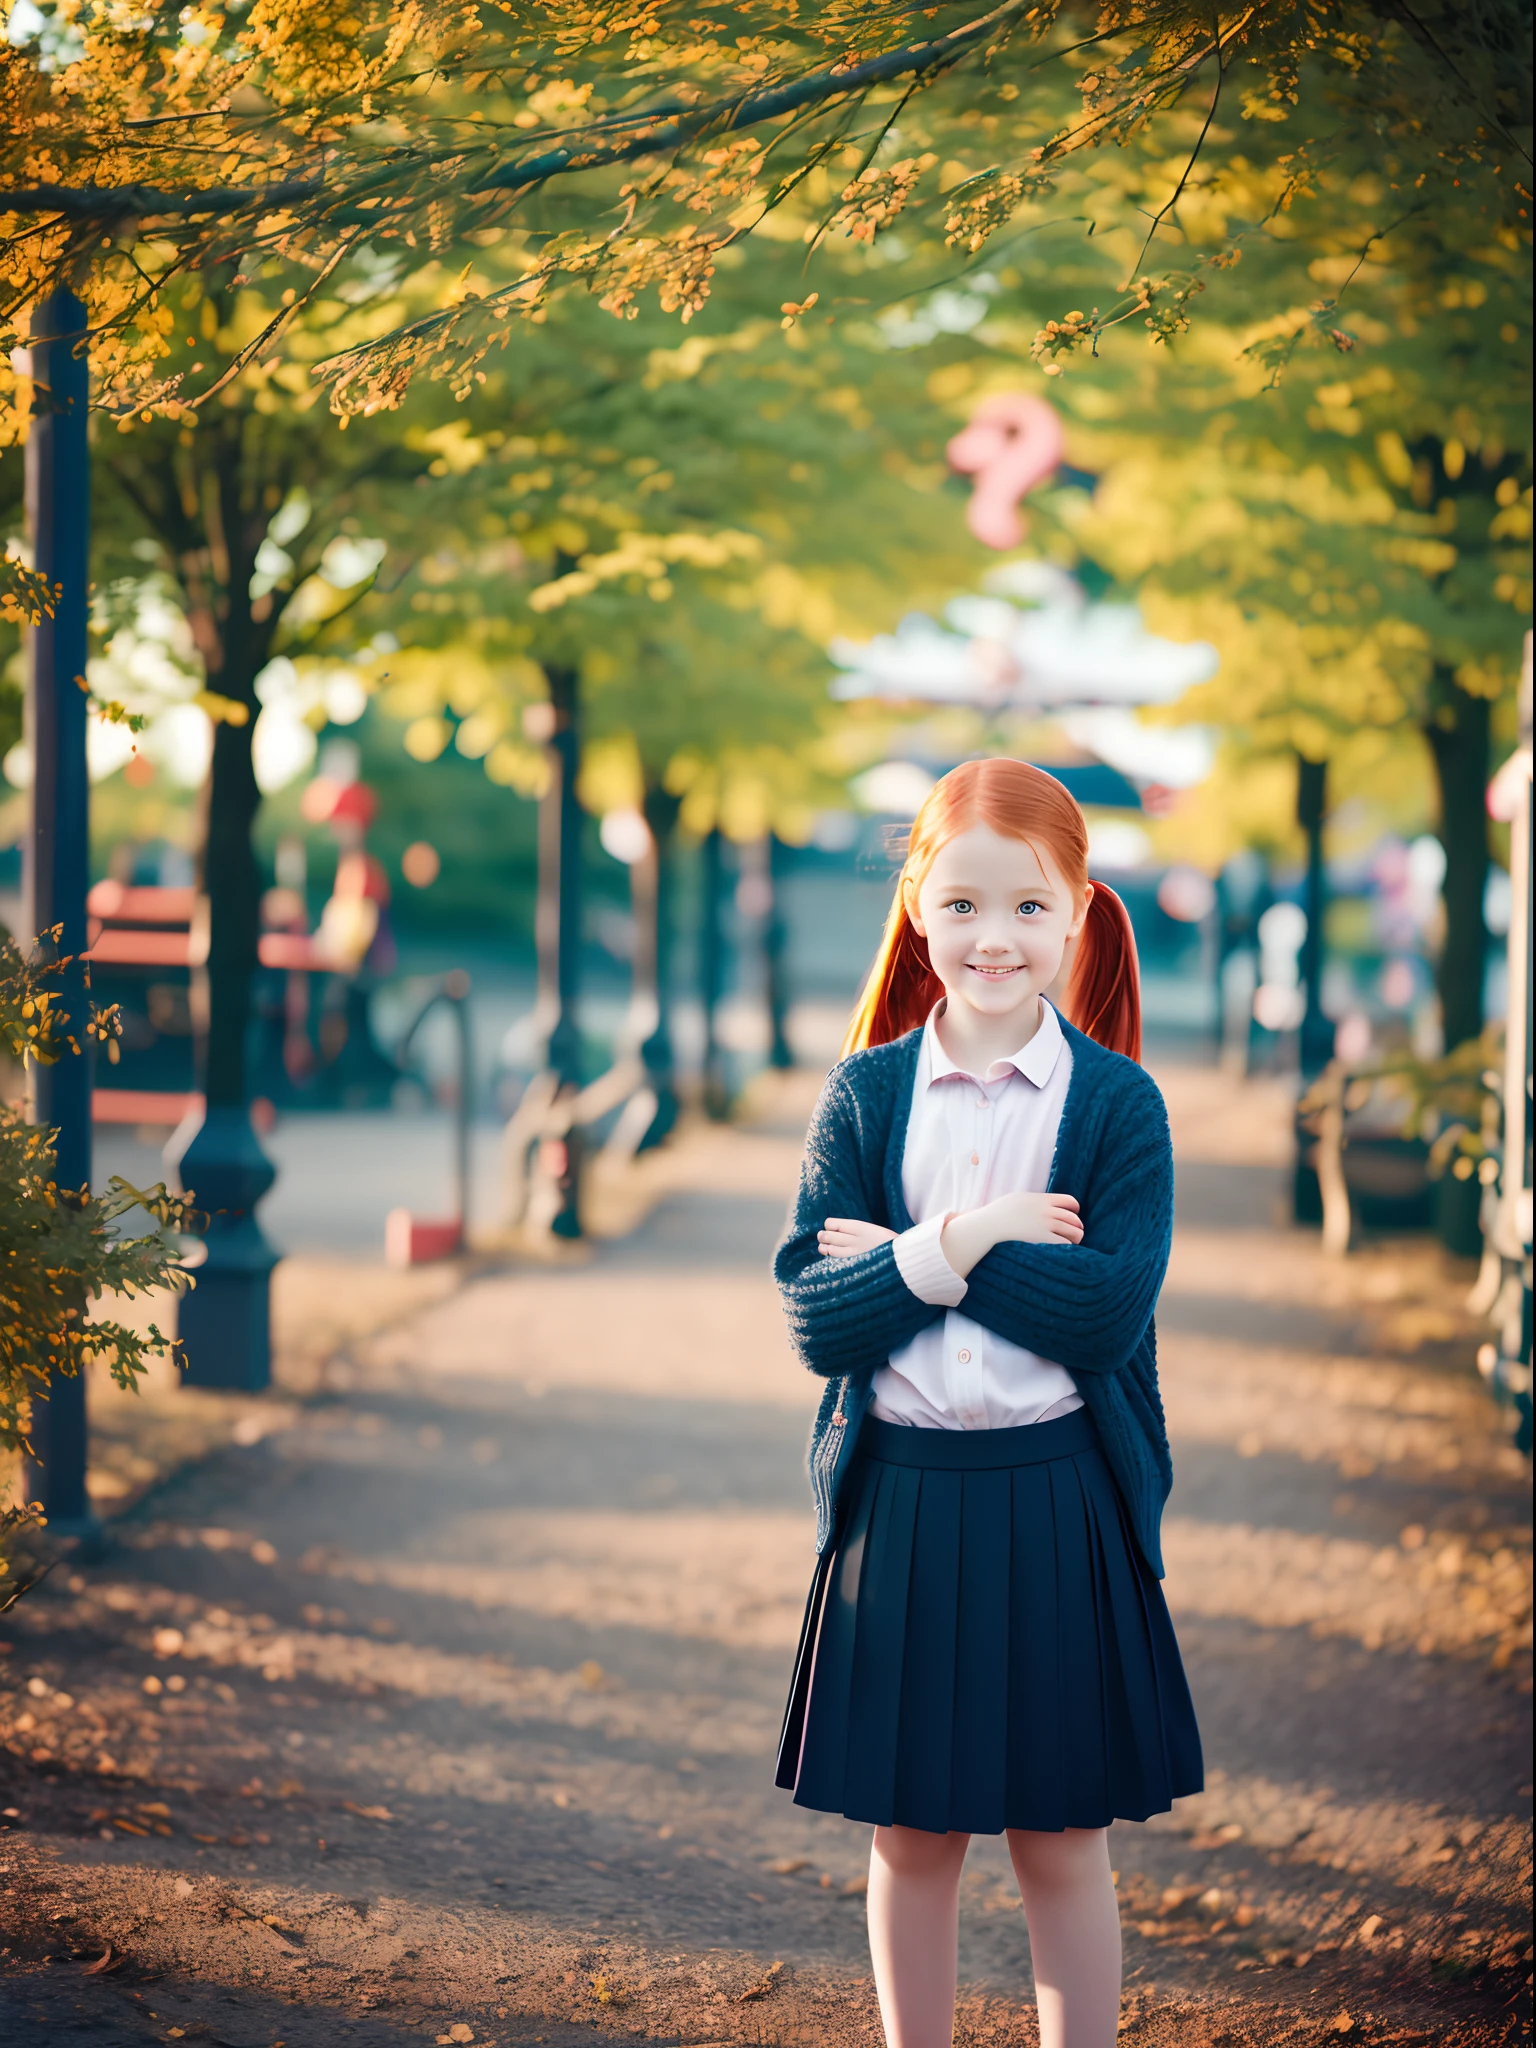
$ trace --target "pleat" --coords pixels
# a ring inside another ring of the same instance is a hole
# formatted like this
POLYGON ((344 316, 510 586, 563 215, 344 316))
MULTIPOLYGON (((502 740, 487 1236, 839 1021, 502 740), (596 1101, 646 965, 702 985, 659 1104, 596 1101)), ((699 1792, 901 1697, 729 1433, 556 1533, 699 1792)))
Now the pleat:
POLYGON ((896 1808, 907 1826, 943 1833, 949 1831, 951 1761, 956 1741, 955 1712, 960 1595, 961 1502, 967 1476, 952 1471, 920 1472, 908 1593, 907 1633, 915 1653, 907 1657, 902 1673, 900 1704, 900 1738, 895 1776, 896 1808))
POLYGON ((1088 1565, 1095 1591, 1103 1676, 1103 1733, 1108 1811, 1140 1819, 1130 1809, 1148 1802, 1147 1811, 1167 1804, 1160 1710, 1143 1609, 1136 1595, 1117 1515, 1107 1533, 1104 1526, 1105 1510, 1114 1517, 1114 1502, 1104 1500, 1096 1482, 1096 1461, 1074 1460, 1082 1490, 1089 1542, 1088 1565))
POLYGON ((1096 1511, 1096 1535, 1101 1571, 1110 1596, 1110 1636, 1122 1660, 1122 1688, 1133 1733, 1122 1753, 1126 1761, 1119 1813, 1128 1818, 1142 1818, 1203 1787, 1203 1761, 1197 1723, 1163 1590, 1136 1548, 1115 1483, 1101 1457, 1082 1460, 1096 1511), (1134 1753, 1139 1768, 1129 1766, 1134 1753))
POLYGON ((1062 1714, 1062 1738, 1059 1753, 1063 1792, 1060 1826, 1092 1827, 1106 1824, 1111 1813, 1106 1728, 1106 1681, 1099 1593, 1092 1568, 1088 1511, 1077 1459, 1060 1460, 1044 1468, 1050 1488, 1058 1536, 1058 1597, 1062 1714))
POLYGON ((1011 1649, 1012 1589, 1016 1563, 1012 1545, 1011 1474, 1006 1470, 965 1474, 961 1506, 960 1555, 954 1695, 956 1725, 950 1765, 950 1827, 967 1832, 998 1833, 1004 1826, 1009 1738, 1009 1673, 1011 1649))
POLYGON ((903 1679, 909 1651, 908 1613, 919 1501, 926 1473, 879 1464, 875 1506, 855 1605, 852 1611, 854 1653, 848 1722, 842 1764, 843 1812, 849 1817, 887 1825, 895 1818, 901 1743, 901 1710, 903 1679))
POLYGON ((1011 1527, 1008 1668, 1008 1743, 1004 1808, 1008 1825, 1030 1826, 1046 1831, 1060 1829, 1064 1784, 1061 1753, 1065 1701, 1061 1660, 1060 1577, 1057 1534, 1046 1467, 1018 1467, 1009 1475, 1011 1527))
POLYGON ((818 1643, 828 1581, 837 1554, 831 1549, 818 1557, 801 1625, 790 1692, 781 1732, 775 1781, 778 1788, 793 1790, 798 1778, 811 1678, 818 1643))
POLYGON ((805 1718, 804 1740, 795 1785, 796 1803, 827 1811, 841 1811, 843 1799, 843 1766, 847 1748, 851 1689, 854 1667, 856 1604, 877 1493, 876 1474, 883 1469, 862 1464, 855 1466, 858 1481, 848 1506, 848 1524, 836 1550, 825 1598, 805 1718))

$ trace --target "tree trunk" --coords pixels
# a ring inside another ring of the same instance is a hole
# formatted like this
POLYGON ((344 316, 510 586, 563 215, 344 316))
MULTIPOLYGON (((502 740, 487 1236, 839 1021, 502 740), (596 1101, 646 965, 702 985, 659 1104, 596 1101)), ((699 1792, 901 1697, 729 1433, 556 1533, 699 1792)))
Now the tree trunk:
MULTIPOLYGON (((552 725, 547 746, 552 782, 541 802, 539 826, 538 934, 541 995, 554 1000, 554 1019, 544 1058, 558 1081, 557 1099, 571 1099, 580 1088, 583 1077, 580 1008, 582 916, 580 808, 575 790, 580 758, 578 673, 573 667, 546 667, 552 725)), ((558 1154, 558 1204, 549 1226, 554 1235, 571 1241, 582 1236, 581 1199, 583 1134, 572 1122, 558 1154)))
POLYGON ((730 1091, 725 1050, 718 1037, 718 1014, 724 994, 727 970, 727 945, 722 897, 725 880, 725 838, 717 825, 703 840, 700 862, 699 983, 704 1025, 703 1096, 705 1111, 714 1120, 725 1120, 730 1114, 730 1091))
POLYGON ((1424 730, 1435 765, 1440 799, 1439 835, 1446 859, 1443 893, 1445 932, 1437 974, 1446 1051, 1478 1036, 1483 1028, 1483 998, 1486 950, 1484 899, 1489 862, 1486 798, 1490 741, 1490 701, 1461 689, 1448 665, 1435 666, 1431 716, 1424 730))
POLYGON ((544 974, 556 1011, 545 1057, 563 1085, 579 1086, 583 1079, 579 1020, 582 900, 580 846, 580 809, 575 790, 580 758, 578 675, 572 668, 549 666, 546 673, 553 724, 548 747, 552 781, 543 801, 540 841, 540 895, 544 974))
MULTIPOLYGON (((260 801, 252 760, 252 739, 256 710, 253 690, 245 724, 221 720, 215 727, 212 761, 203 794, 199 886, 207 919, 206 1006, 202 1035, 203 1086, 209 1105, 239 1106, 246 1100, 248 1031, 259 935, 260 881, 251 836, 260 801)), ((226 676, 212 686, 233 697, 237 695, 226 676)))
POLYGON ((1304 907, 1307 923, 1299 964, 1306 1005, 1300 1029, 1300 1066, 1303 1077, 1310 1080, 1320 1073, 1332 1056, 1335 1030, 1322 1006, 1321 997, 1326 950, 1327 875, 1323 838, 1327 806, 1327 760, 1314 761, 1298 754, 1297 819, 1306 837, 1307 855, 1304 907))
POLYGON ((269 516, 263 498, 282 495, 283 483, 269 483, 259 457, 247 447, 240 420, 231 419, 216 430, 210 450, 193 448, 178 475, 179 489, 161 509, 160 532, 174 548, 192 634, 203 660, 208 690, 230 707, 215 723, 211 763, 201 797, 198 884, 206 926, 206 963, 198 999, 203 1087, 210 1106, 235 1107, 245 1103, 248 1083, 247 1046, 259 935, 260 881, 251 835, 261 801, 252 761, 254 729, 261 708, 254 686, 270 655, 277 619, 270 598, 253 603, 249 587, 269 516))
POLYGON ((787 928, 783 912, 782 889, 788 849, 775 833, 768 836, 766 877, 770 894, 763 933, 767 1009, 770 1033, 769 1066, 776 1070, 790 1070, 796 1064, 787 1029, 790 998, 787 975, 787 928))
POLYGON ((652 836, 653 879, 650 909, 653 929, 641 940, 649 954, 649 966, 656 1008, 656 1025, 640 1049, 649 1085, 657 1099, 657 1110, 641 1143, 642 1151, 660 1144, 676 1124, 679 1111, 671 1020, 676 922, 677 853, 676 836, 680 799, 654 783, 645 789, 644 811, 652 836))

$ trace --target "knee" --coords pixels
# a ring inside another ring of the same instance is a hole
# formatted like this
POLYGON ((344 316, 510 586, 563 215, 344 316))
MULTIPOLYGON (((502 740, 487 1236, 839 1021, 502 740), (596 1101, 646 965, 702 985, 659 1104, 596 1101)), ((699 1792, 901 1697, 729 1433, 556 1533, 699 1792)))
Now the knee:
POLYGON ((1059 1891, 1110 1883, 1107 1831, 1068 1829, 1057 1834, 1015 1830, 1008 1831, 1009 1852, 1021 1888, 1036 1885, 1059 1891))
POLYGON ((956 1833, 941 1835, 905 1827, 876 1827, 874 1835, 873 1858, 895 1876, 906 1878, 937 1877, 958 1872, 963 1862, 969 1840, 969 1835, 956 1833))

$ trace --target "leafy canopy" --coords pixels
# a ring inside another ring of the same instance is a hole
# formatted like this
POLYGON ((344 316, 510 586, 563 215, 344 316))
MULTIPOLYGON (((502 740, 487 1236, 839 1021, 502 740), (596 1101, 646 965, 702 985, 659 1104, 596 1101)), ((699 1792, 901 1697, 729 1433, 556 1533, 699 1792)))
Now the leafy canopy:
MULTIPOLYGON (((1400 196, 1433 208, 1467 191, 1505 225, 1529 221, 1529 21, 1514 0, 1275 0, 1225 9, 1190 0, 868 6, 867 0, 737 0, 701 15, 691 0, 358 1, 347 13, 286 0, 118 8, 90 0, 12 0, 10 42, 0 54, 0 232, 9 320, 60 279, 86 290, 105 395, 122 408, 197 400, 208 388, 153 375, 174 324, 161 294, 177 272, 211 262, 297 261, 309 274, 295 306, 364 248, 446 249, 517 236, 520 263, 491 293, 451 289, 432 313, 370 344, 338 386, 338 404, 362 410, 390 401, 423 364, 462 380, 495 342, 573 281, 619 312, 649 290, 685 318, 705 301, 720 258, 821 173, 815 237, 833 227, 870 240, 935 191, 928 152, 904 150, 906 118, 985 127, 988 160, 942 198, 942 234, 972 256, 1023 196, 1048 191, 1065 168, 1103 146, 1147 145, 1170 112, 1195 110, 1201 126, 1191 163, 1243 154, 1241 131, 1281 130, 1292 190, 1326 175, 1344 136, 1369 135, 1400 196)), ((258 358, 293 314, 290 304, 248 346, 258 358)))

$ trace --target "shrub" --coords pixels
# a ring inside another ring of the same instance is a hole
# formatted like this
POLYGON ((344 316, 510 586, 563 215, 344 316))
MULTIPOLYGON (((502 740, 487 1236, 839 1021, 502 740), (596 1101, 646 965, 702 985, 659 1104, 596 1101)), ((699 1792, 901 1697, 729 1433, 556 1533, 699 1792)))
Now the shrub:
MULTIPOLYGON (((181 1260, 179 1233, 192 1227, 193 1208, 160 1185, 145 1191, 114 1175, 104 1195, 57 1185, 54 1132, 28 1123, 19 1103, 0 1103, 0 1454, 13 1459, 27 1452, 32 1403, 57 1379, 79 1373, 91 1360, 105 1360, 117 1385, 133 1390, 153 1357, 174 1355, 175 1342, 152 1324, 142 1333, 108 1317, 91 1318, 92 1301, 169 1290, 177 1293, 191 1283, 181 1260), (144 1235, 122 1236, 117 1225, 132 1211, 143 1211, 151 1226, 144 1235)), ((68 961, 29 961, 9 937, 0 939, 0 1047, 23 1066, 86 1055, 59 1000, 59 982, 68 961)), ((38 1506, 19 1501, 0 1511, 0 1582, 0 1612, 41 1575, 33 1565, 17 1576, 10 1563, 42 1520, 38 1506)), ((116 1012, 91 1006, 81 1037, 116 1052, 116 1012)))

